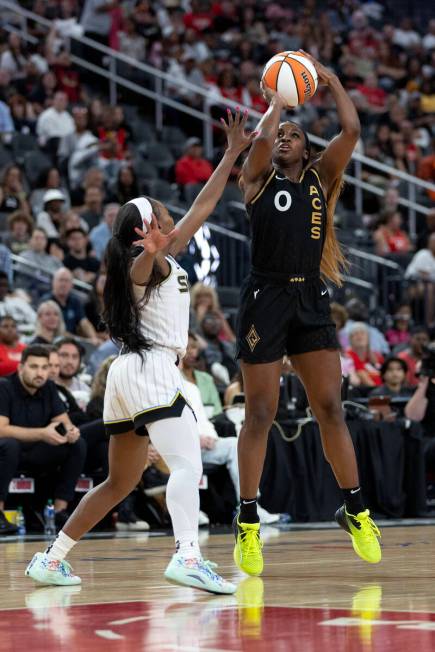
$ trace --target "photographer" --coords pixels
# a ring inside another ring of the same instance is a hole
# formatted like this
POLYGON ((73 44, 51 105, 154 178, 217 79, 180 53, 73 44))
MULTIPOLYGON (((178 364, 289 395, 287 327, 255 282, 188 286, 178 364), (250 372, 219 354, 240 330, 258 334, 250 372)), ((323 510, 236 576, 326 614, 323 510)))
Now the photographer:
POLYGON ((419 382, 416 391, 406 406, 405 411, 405 416, 410 419, 416 421, 421 422, 426 440, 426 447, 425 451, 427 470, 435 471, 435 344, 433 343, 423 349, 423 356, 419 373, 419 382))
POLYGON ((10 481, 21 465, 33 472, 59 471, 54 491, 54 504, 56 525, 62 528, 68 517, 66 510, 69 502, 73 499, 76 483, 82 471, 86 456, 86 443, 80 436, 80 432, 71 422, 59 397, 54 383, 48 379, 49 369, 49 353, 46 347, 39 345, 30 345, 23 353, 18 372, 0 380, 0 534, 8 534, 8 524, 3 512, 10 481))

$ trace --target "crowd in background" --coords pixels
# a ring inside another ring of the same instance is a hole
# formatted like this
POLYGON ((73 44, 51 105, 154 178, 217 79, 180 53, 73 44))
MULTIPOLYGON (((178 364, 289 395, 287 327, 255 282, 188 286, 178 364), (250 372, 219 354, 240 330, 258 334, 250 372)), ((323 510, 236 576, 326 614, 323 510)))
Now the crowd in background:
MULTIPOLYGON (((25 43, 16 33, 0 32, 0 376, 20 383, 31 356, 20 366, 21 357, 28 347, 46 347, 45 383, 51 381, 83 443, 75 468, 75 481, 83 471, 105 473, 108 445, 102 423, 102 404, 108 367, 119 348, 109 338, 100 316, 105 278, 104 252, 119 206, 150 189, 147 173, 156 172, 139 162, 137 135, 121 104, 112 107, 104 96, 95 94, 87 76, 73 65, 64 40, 69 34, 88 37, 208 90, 208 105, 213 111, 218 98, 228 98, 262 112, 267 108, 259 87, 260 72, 267 59, 278 51, 304 49, 335 70, 356 103, 362 124, 361 152, 401 170, 435 182, 434 126, 435 104, 435 21, 412 20, 395 14, 394 4, 340 0, 319 3, 309 0, 289 9, 287 2, 183 0, 106 2, 102 0, 36 0, 22 5, 54 22, 51 30, 31 22, 30 30, 36 44, 25 43), (21 257, 12 272, 12 254, 21 257)), ((405 296, 399 297, 382 331, 371 324, 367 306, 356 296, 345 305, 332 304, 340 342, 342 370, 354 398, 382 395, 409 397, 422 382, 418 375, 426 345, 434 338, 435 303, 426 283, 435 281, 435 211, 418 225, 418 240, 413 242, 398 202, 401 183, 395 176, 366 169, 364 179, 384 189, 382 198, 373 202, 367 195, 359 224, 372 231, 372 246, 376 254, 406 256, 406 275, 413 283, 405 296), (424 300, 427 306, 427 323, 418 324, 416 308, 424 300)), ((236 409, 231 419, 223 409, 243 402, 243 382, 235 359, 234 315, 221 306, 217 290, 198 282, 188 253, 179 262, 188 266, 192 289, 191 329, 188 352, 181 366, 194 404, 198 407, 203 461, 227 465, 237 498, 236 437, 241 419, 236 409)), ((188 188, 206 182, 216 161, 206 161, 198 133, 182 121, 185 137, 169 165, 158 172, 176 188, 181 203, 189 199, 188 188)), ((313 100, 294 114, 310 132, 328 139, 338 131, 337 117, 328 93, 320 87, 313 100)), ((143 488, 150 495, 164 489, 168 471, 151 448, 148 470, 144 473, 143 488)), ((202 105, 202 98, 168 82, 165 93, 194 107, 202 105)), ((120 507, 119 527, 145 528, 128 501, 120 507)), ((0 462, 18 457, 15 443, 6 452, 0 436, 0 462)), ((60 525, 69 501, 57 495, 60 525)), ((56 435, 44 433, 35 441, 55 444, 56 435)), ((434 197, 422 191, 418 200, 429 207, 434 197)), ((0 419, 6 402, 4 384, 0 386, 0 419)), ((291 365, 283 362, 283 378, 292 377, 291 365)), ((435 428, 430 414, 426 422, 428 434, 435 428)), ((263 512, 263 520, 271 522, 278 516, 263 512)), ((350 207, 345 194, 339 211, 350 207)), ((167 116, 176 127, 176 112, 167 116)), ((137 74, 125 64, 124 74, 137 74)), ((0 494, 0 514, 6 497, 0 494)))

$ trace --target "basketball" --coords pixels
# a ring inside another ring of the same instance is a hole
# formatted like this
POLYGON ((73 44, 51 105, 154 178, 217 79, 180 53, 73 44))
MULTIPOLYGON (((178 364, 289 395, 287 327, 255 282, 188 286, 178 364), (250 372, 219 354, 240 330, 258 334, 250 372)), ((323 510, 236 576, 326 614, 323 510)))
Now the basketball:
POLYGON ((262 76, 262 80, 265 86, 278 93, 287 100, 288 106, 293 107, 303 104, 313 96, 317 88, 317 73, 314 66, 308 58, 300 52, 289 51, 279 53, 270 59, 265 65, 262 76))

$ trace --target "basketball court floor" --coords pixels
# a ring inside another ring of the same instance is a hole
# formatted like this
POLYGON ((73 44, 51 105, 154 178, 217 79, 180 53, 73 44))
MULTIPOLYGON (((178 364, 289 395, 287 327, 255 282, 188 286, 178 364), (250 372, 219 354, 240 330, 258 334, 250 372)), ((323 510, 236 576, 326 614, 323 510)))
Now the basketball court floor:
POLYGON ((264 530, 265 573, 261 578, 243 577, 234 566, 232 559, 233 540, 231 535, 201 533, 204 556, 218 563, 221 574, 239 584, 235 596, 214 596, 197 590, 174 586, 163 580, 163 571, 172 552, 172 537, 147 534, 85 539, 74 550, 69 561, 84 583, 78 587, 36 587, 24 574, 26 564, 33 554, 44 547, 43 541, 6 539, 0 542, 0 652, 76 652, 170 652, 231 652, 239 650, 277 652, 431 652, 435 650, 435 522, 421 521, 418 525, 404 524, 382 528, 383 560, 379 565, 368 565, 355 556, 347 535, 332 525, 318 529, 287 526, 285 530, 270 527, 264 530))

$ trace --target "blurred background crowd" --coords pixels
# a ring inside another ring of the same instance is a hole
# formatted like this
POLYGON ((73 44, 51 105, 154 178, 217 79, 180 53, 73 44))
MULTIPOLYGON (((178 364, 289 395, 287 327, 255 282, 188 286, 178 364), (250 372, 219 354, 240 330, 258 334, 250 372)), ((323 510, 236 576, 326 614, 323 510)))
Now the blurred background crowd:
MULTIPOLYGON (((110 339, 99 315, 105 279, 104 253, 119 206, 135 196, 149 193, 182 213, 211 174, 223 150, 222 134, 215 128, 212 155, 205 157, 201 122, 166 105, 161 130, 154 122, 155 105, 125 89, 118 94, 116 105, 109 100, 109 85, 73 62, 76 55, 107 68, 111 62, 106 55, 68 38, 85 36, 174 77, 162 86, 162 94, 195 109, 207 109, 213 118, 222 114, 222 100, 231 100, 263 113, 267 106, 259 88, 262 66, 277 51, 304 49, 335 70, 357 106, 363 128, 358 152, 394 168, 386 171, 363 166, 363 180, 382 190, 380 194, 363 193, 362 211, 357 212, 354 189, 348 186, 337 207, 337 227, 344 243, 397 262, 402 273, 383 305, 373 306, 353 288, 333 297, 332 311, 339 335, 347 397, 365 400, 375 396, 405 397, 401 411, 424 424, 427 440, 435 435, 435 392, 431 390, 430 342, 434 340, 435 226, 434 191, 420 188, 415 199, 428 211, 417 216, 416 235, 409 231, 409 217, 399 200, 404 187, 397 170, 435 183, 435 22, 427 3, 361 2, 354 0, 306 0, 296 4, 250 0, 178 0, 110 2, 106 0, 36 0, 17 3, 47 21, 28 20, 26 38, 20 36, 20 24, 2 8, 0 25, 0 355, 0 418, 9 416, 7 383, 21 382, 31 374, 31 355, 20 365, 22 354, 30 346, 46 363, 42 375, 45 383, 53 383, 66 411, 84 443, 74 463, 68 492, 53 484, 58 526, 66 519, 76 484, 84 473, 96 482, 107 472, 107 441, 101 419, 106 375, 118 347, 110 339), (180 80, 202 88, 206 96, 185 88, 180 80)), ((196 244, 179 257, 189 274, 192 298, 190 346, 181 366, 198 413, 204 465, 228 468, 230 505, 237 502, 236 438, 243 416, 243 383, 233 352, 238 283, 222 282, 231 263, 221 251, 218 271, 202 266, 203 249, 196 244)), ((168 470, 152 448, 140 488, 116 510, 118 529, 147 529, 149 522, 165 523, 164 493, 168 470), (149 500, 142 516, 137 516, 138 493, 149 500)), ((18 474, 48 472, 32 448, 39 443, 57 445, 46 432, 48 421, 33 424, 45 432, 30 443, 0 433, 0 533, 11 532, 3 515, 10 480, 18 474)), ((338 130, 337 115, 327 91, 320 87, 312 101, 292 114, 311 134, 329 140, 338 130)), ((235 167, 223 201, 211 221, 244 236, 249 232, 236 184, 241 162, 235 167)), ((279 417, 305 415, 306 398, 285 359, 279 417)), ((116 71, 145 88, 152 88, 151 76, 122 60, 116 71)), ((70 462, 55 456, 48 467, 52 470, 70 462)), ((280 516, 263 510, 263 522, 279 521, 280 516)), ((63 440, 65 448, 78 442, 63 440)), ((217 505, 206 505, 212 514, 217 505)))

